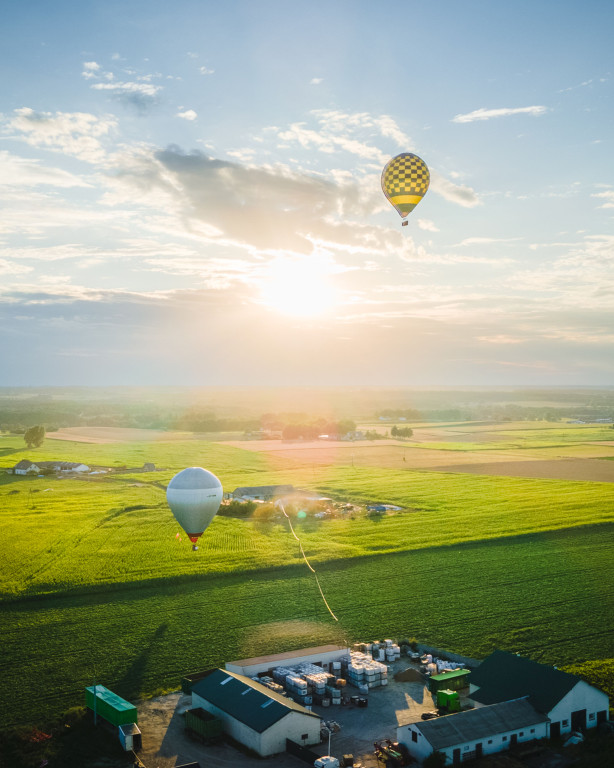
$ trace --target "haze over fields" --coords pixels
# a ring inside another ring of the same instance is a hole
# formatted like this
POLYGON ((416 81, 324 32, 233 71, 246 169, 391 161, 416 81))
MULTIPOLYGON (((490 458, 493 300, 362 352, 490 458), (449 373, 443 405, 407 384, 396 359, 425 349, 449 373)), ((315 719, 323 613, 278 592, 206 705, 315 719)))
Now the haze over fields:
POLYGON ((296 5, 273 0, 208 3, 194 0, 8 3, 2 12, 0 58, 4 75, 0 106, 0 360, 0 385, 143 384, 237 385, 250 384, 607 384, 613 379, 614 269, 611 34, 614 6, 599 1, 485 3, 477 0, 422 3, 314 2, 296 5), (431 188, 405 228, 380 192, 380 173, 387 159, 403 151, 417 152, 431 168, 431 188))

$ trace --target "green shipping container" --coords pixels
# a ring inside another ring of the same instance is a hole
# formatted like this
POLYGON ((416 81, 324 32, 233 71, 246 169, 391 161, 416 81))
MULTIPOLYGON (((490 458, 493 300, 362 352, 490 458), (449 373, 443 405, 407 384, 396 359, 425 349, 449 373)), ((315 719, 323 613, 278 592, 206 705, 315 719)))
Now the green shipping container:
POLYGON ((201 708, 194 708, 185 712, 185 725, 186 729, 196 735, 204 741, 211 742, 219 740, 223 734, 223 726, 222 721, 212 715, 212 714, 201 708))
POLYGON ((96 715, 101 717, 113 725, 118 726, 138 722, 136 707, 101 685, 86 687, 86 704, 89 709, 96 712, 96 715))
POLYGON ((460 698, 457 691, 447 690, 438 690, 436 694, 436 699, 437 707, 446 708, 449 713, 460 711, 460 698))
POLYGON ((429 691, 434 694, 439 690, 458 690, 470 684, 469 681, 470 670, 461 669, 430 676, 428 684, 429 691))

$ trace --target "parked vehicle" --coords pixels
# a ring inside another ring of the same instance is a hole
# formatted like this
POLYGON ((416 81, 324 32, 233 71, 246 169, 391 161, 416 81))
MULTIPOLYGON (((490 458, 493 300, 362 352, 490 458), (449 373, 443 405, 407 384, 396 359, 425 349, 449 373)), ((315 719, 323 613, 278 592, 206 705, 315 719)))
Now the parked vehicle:
POLYGON ((315 760, 314 764, 314 768, 340 768, 339 760, 335 757, 329 755, 325 755, 315 760))
POLYGON ((427 720, 439 717, 439 712, 437 711, 428 711, 422 713, 421 718, 423 720, 427 720))

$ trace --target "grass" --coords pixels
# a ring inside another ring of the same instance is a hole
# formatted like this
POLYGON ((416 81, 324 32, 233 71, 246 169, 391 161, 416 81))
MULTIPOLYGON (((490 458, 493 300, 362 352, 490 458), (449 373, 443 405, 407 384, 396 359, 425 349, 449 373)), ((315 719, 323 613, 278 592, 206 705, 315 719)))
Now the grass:
MULTIPOLYGON (((175 469, 162 473, 147 473, 137 476, 117 475, 93 481, 85 479, 19 479, 5 475, 0 497, 9 513, 0 517, 0 537, 9 544, 0 563, 0 597, 5 598, 182 575, 237 572, 290 565, 301 561, 285 526, 217 517, 203 538, 201 552, 193 554, 184 536, 180 544, 174 535, 181 531, 167 507, 163 488, 152 484, 168 481, 175 469)), ((309 520, 298 526, 304 548, 315 563, 452 544, 614 521, 614 484, 391 470, 376 468, 321 467, 316 477, 304 470, 271 471, 264 463, 260 472, 252 470, 254 484, 290 482, 301 486, 311 476, 312 486, 329 496, 365 503, 377 501, 400 505, 409 511, 379 520, 364 518, 320 522, 309 520)), ((226 487, 236 487, 243 461, 263 461, 261 456, 234 449, 215 446, 210 450, 211 466, 226 487), (229 450, 236 465, 229 468, 229 450)))
POLYGON ((307 569, 296 566, 248 574, 202 575, 188 581, 167 577, 152 585, 126 584, 122 590, 100 594, 71 594, 17 601, 3 604, 3 652, 0 667, 0 721, 6 724, 25 721, 36 713, 52 716, 82 701, 84 687, 95 679, 130 698, 162 689, 176 689, 183 674, 223 663, 230 659, 333 641, 408 636, 479 657, 497 647, 530 654, 535 659, 558 664, 582 662, 589 653, 593 658, 610 656, 614 629, 614 585, 608 576, 614 542, 614 524, 350 560, 321 566, 318 574, 328 600, 340 620, 337 625, 327 613, 307 569))
POLYGON ((95 679, 129 698, 177 688, 182 674, 236 658, 316 644, 407 635, 478 658, 496 647, 529 654, 535 659, 562 665, 610 659, 614 632, 614 579, 611 568, 614 545, 614 483, 569 482, 337 465, 305 466, 291 460, 193 440, 134 444, 45 443, 38 451, 25 451, 17 438, 0 438, 0 453, 9 467, 22 458, 60 458, 100 465, 138 467, 148 460, 162 469, 149 473, 131 471, 89 479, 24 479, 0 474, 0 535, 4 544, 0 570, 1 598, 0 723, 12 724, 53 717, 82 701, 84 687, 95 679), (378 501, 401 505, 405 512, 376 521, 363 517, 322 522, 309 520, 297 526, 305 551, 316 566, 326 596, 340 622, 332 621, 285 525, 217 517, 207 531, 199 553, 174 537, 179 529, 166 506, 163 488, 175 471, 194 464, 205 465, 220 477, 225 488, 287 482, 355 502, 378 501))

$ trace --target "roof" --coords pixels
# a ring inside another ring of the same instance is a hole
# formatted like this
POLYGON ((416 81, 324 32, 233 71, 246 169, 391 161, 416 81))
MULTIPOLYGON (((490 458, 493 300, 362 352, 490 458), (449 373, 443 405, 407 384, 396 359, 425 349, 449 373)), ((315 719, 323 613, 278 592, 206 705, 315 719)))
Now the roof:
POLYGON ((129 702, 125 700, 102 685, 86 687, 87 691, 96 696, 96 699, 103 700, 116 711, 130 711, 135 709, 135 706, 129 702))
POLYGON ((261 494, 271 495, 292 493, 295 488, 291 485, 269 485, 271 486, 249 487, 238 487, 231 493, 234 495, 246 495, 261 494))
POLYGON ((471 683, 479 687, 479 690, 471 694, 471 698, 483 704, 490 704, 528 696, 531 703, 539 712, 548 713, 581 680, 577 676, 558 670, 551 666, 540 664, 530 659, 500 650, 496 650, 480 664, 478 668, 472 672, 471 683))
POLYGON ((257 732, 261 733, 290 713, 294 712, 319 719, 318 715, 289 699, 242 675, 221 669, 217 669, 208 676, 200 680, 192 686, 192 692, 257 732))
POLYGON ((271 663, 271 666, 279 665, 282 666, 281 662, 308 656, 314 656, 339 651, 340 654, 348 652, 347 646, 343 646, 331 644, 329 645, 305 648, 292 651, 269 655, 238 660, 229 663, 238 666, 245 667, 265 663, 271 663))
POLYGON ((445 679, 449 679, 467 676, 467 675, 471 674, 471 671, 467 669, 459 669, 455 670, 452 670, 434 675, 432 675, 430 679, 437 681, 442 681, 445 679))
POLYGON ((12 468, 15 469, 26 469, 32 466, 39 466, 34 464, 32 461, 26 459, 22 459, 12 468))
POLYGON ((489 738, 495 735, 533 726, 548 721, 548 717, 536 711, 527 699, 521 699, 491 705, 422 722, 412 723, 418 729, 435 749, 443 749, 473 741, 489 738))

